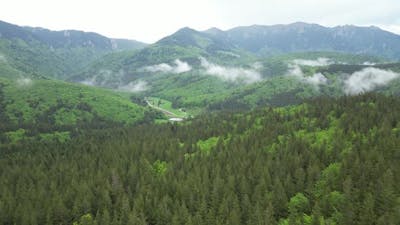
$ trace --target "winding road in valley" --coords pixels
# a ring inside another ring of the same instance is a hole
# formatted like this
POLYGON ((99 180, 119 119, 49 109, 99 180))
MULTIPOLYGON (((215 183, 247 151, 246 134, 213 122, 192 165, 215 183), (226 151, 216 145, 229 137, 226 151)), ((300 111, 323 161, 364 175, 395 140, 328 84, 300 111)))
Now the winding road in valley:
POLYGON ((149 106, 155 109, 160 111, 169 116, 177 118, 182 118, 182 117, 177 115, 174 113, 164 109, 156 106, 150 103, 146 97, 145 100, 148 105, 149 106))

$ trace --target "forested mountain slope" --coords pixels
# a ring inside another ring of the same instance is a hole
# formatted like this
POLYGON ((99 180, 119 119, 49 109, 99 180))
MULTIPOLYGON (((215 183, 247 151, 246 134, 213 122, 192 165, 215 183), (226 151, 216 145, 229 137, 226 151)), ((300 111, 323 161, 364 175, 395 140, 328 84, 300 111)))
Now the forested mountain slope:
POLYGON ((136 127, 87 132, 65 144, 43 144, 33 141, 21 146, 15 146, 14 153, 0 155, 0 224, 134 224, 288 224, 336 224, 340 225, 377 224, 400 224, 400 208, 399 175, 400 117, 399 98, 368 94, 354 97, 343 97, 338 99, 318 98, 298 106, 283 108, 265 108, 245 113, 224 113, 205 115, 182 124, 144 125, 136 127))

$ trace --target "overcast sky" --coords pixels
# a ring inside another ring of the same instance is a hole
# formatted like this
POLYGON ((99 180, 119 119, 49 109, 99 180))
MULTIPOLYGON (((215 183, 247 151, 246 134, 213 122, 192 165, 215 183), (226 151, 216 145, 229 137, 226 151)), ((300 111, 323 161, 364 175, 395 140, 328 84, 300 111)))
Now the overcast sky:
POLYGON ((154 42, 161 38, 174 32, 180 28, 187 26, 200 30, 212 27, 217 27, 225 30, 233 27, 257 24, 263 25, 284 24, 300 21, 320 24, 330 26, 350 24, 366 26, 373 25, 400 34, 400 0, 267 0, 142 0, 32 0, 3 0, 0 9, 0 20, 20 25, 37 26, 48 28, 54 30, 73 29, 96 32, 110 37, 134 39, 150 43, 154 42))

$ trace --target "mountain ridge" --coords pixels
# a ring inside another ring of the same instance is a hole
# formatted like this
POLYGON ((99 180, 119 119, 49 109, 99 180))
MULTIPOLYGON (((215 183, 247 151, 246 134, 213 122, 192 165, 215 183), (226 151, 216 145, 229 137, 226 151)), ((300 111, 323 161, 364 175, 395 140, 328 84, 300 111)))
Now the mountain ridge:
MULTIPOLYGON (((95 32, 88 31, 83 31, 74 29, 56 30, 51 30, 46 28, 40 27, 20 26, 0 20, 0 38, 18 38, 22 39, 26 41, 36 39, 46 44, 50 44, 55 41, 66 41, 70 38, 86 37, 88 40, 96 38, 101 40, 110 45, 105 47, 112 48, 112 40, 125 41, 132 42, 138 45, 137 48, 143 47, 148 44, 139 41, 119 38, 110 38, 95 32), (64 40, 53 40, 50 38, 57 38, 59 39, 64 38, 64 40)), ((128 50, 126 49, 119 49, 122 50, 128 50)))
POLYGON ((30 76, 35 76, 39 75, 51 78, 64 79, 73 74, 81 70, 96 60, 109 53, 119 51, 132 50, 144 47, 144 43, 122 39, 111 39, 93 32, 86 32, 73 30, 53 31, 44 28, 32 27, 23 27, 0 21, 0 53, 5 60, 13 67, 30 76))
POLYGON ((239 47, 261 55, 269 55, 279 53, 297 52, 306 51, 334 51, 361 54, 368 54, 386 57, 392 59, 400 59, 400 35, 389 32, 376 27, 348 26, 325 27, 317 24, 311 24, 298 22, 286 25, 274 25, 270 26, 258 25, 243 27, 238 27, 225 31, 229 39, 239 47))

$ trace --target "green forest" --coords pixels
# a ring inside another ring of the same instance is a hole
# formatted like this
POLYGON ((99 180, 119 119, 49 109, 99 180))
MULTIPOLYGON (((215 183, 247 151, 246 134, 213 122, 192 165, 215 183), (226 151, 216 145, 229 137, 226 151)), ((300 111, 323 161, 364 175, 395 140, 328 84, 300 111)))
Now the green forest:
POLYGON ((249 224, 294 225, 298 224, 339 225, 400 225, 400 150, 400 98, 375 94, 364 94, 337 98, 317 97, 295 106, 258 108, 252 111, 220 112, 200 115, 183 123, 154 124, 150 123, 105 129, 84 129, 69 140, 63 142, 56 140, 45 142, 34 139, 27 139, 8 146, 8 150, 0 153, 0 224, 13 225, 67 224, 71 225, 184 224, 249 224))

